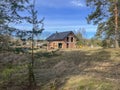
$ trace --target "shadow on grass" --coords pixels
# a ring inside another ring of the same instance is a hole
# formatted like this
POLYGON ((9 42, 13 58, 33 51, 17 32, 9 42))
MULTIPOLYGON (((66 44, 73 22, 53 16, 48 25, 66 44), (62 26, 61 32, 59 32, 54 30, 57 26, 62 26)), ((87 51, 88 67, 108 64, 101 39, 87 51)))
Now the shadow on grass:
MULTIPOLYGON (((110 52, 106 50, 101 49, 97 50, 81 51, 63 51, 60 53, 56 52, 52 53, 50 52, 42 53, 37 53, 38 55, 37 57, 39 57, 39 55, 40 54, 42 58, 43 57, 47 58, 46 62, 40 64, 39 63, 40 68, 42 65, 45 68, 39 69, 39 67, 36 68, 36 72, 37 80, 38 83, 42 83, 42 87, 46 87, 43 89, 48 90, 48 89, 52 90, 56 90, 61 87, 65 85, 65 84, 69 78, 69 77, 79 75, 88 75, 99 78, 106 78, 110 76, 109 73, 110 75, 109 71, 112 70, 114 71, 116 69, 112 68, 115 66, 111 66, 107 65, 111 62, 111 52, 110 52), (50 61, 55 63, 50 65, 50 61), (59 56, 61 57, 54 59, 54 57, 56 57, 59 56), (47 66, 49 65, 50 67, 47 66), (48 59, 49 61, 47 61, 48 59), (93 74, 94 72, 94 76, 93 74), (101 68, 103 69, 100 69, 101 68)), ((36 63, 38 64, 37 61, 36 63)))
POLYGON ((56 51, 46 52, 39 52, 35 53, 35 58, 42 58, 40 57, 50 58, 55 57, 61 55, 58 53, 56 53, 60 50, 54 50, 56 51))

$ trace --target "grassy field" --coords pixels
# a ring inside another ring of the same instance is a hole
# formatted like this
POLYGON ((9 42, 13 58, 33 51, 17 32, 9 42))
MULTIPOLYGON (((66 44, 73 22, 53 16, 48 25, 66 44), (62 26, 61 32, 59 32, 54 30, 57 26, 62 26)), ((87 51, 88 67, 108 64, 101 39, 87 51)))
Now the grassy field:
POLYGON ((37 52, 36 55, 35 68, 35 72, 37 83, 37 84, 41 86, 41 90, 120 90, 120 50, 116 49, 111 49, 93 48, 84 48, 79 50, 75 50, 55 51, 46 53, 46 52, 41 53, 37 52))
MULTIPOLYGON (((59 50, 46 52, 45 50, 39 50, 35 51, 35 62, 34 71, 37 84, 37 90, 120 90, 120 49, 112 49, 92 48, 82 48, 78 50, 59 50)), ((25 54, 3 53, 5 54, 0 54, 0 60, 1 58, 0 65, 0 72, 1 70, 0 77, 0 90, 26 90, 25 87, 27 84, 27 64, 30 59, 29 55, 25 54), (12 60, 12 67, 8 65, 12 60), (3 64, 3 61, 7 61, 5 62, 3 64), (18 87, 22 87, 22 89, 20 88, 18 87)))

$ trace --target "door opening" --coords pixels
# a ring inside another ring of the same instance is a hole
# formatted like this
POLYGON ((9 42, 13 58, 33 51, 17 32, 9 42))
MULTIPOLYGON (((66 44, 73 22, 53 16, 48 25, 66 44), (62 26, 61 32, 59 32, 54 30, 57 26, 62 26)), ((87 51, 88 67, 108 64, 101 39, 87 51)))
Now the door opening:
POLYGON ((58 43, 58 48, 62 48, 62 43, 58 43))
POLYGON ((69 43, 67 43, 67 48, 69 48, 69 43))

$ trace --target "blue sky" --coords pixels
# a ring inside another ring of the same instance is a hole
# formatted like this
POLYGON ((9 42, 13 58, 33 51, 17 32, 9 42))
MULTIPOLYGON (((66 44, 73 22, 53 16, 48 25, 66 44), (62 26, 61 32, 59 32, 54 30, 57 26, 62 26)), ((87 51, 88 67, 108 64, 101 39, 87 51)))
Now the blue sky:
MULTIPOLYGON (((93 10, 90 8, 86 7, 85 2, 85 0, 36 0, 36 8, 38 11, 38 18, 41 19, 43 17, 45 17, 44 24, 45 24, 44 28, 45 28, 44 32, 48 32, 53 33, 57 31, 60 32, 64 31, 77 30, 80 28, 85 28, 86 32, 86 38, 90 38, 94 36, 97 27, 91 24, 87 24, 86 18, 90 12, 93 10)), ((30 25, 26 24, 22 24, 17 27, 25 29, 30 29, 31 27, 30 25)))

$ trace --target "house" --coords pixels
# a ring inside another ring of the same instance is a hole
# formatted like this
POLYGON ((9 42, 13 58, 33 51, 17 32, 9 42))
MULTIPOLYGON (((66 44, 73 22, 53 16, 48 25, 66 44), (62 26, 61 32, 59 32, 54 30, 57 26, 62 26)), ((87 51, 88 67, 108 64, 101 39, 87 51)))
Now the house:
POLYGON ((57 32, 53 34, 46 39, 48 41, 47 48, 50 49, 56 49, 63 48, 61 49, 72 48, 76 48, 76 43, 77 39, 75 35, 72 31, 68 31, 64 32, 58 32, 60 33, 57 32))

